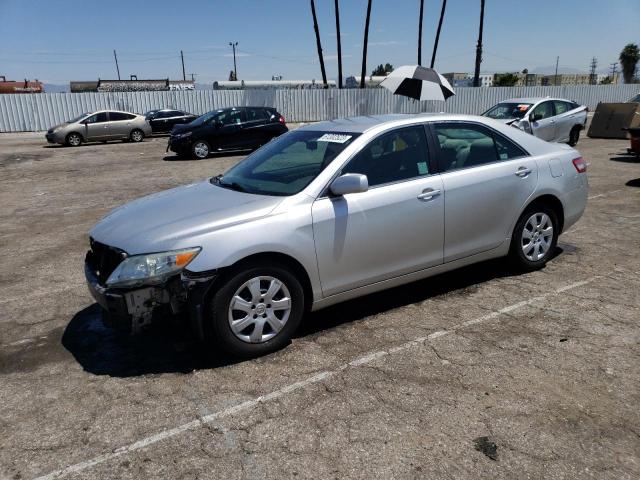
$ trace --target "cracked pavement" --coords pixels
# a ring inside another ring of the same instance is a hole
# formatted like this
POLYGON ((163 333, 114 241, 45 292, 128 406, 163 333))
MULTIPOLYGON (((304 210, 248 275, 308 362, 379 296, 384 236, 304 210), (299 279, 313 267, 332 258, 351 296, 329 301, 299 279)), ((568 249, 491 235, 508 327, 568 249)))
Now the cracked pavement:
POLYGON ((220 173, 243 157, 223 155, 203 161, 177 161, 164 154, 166 138, 154 138, 139 144, 110 143, 68 148, 46 146, 41 134, 3 134, 0 149, 1 256, 0 287, 0 478, 21 479, 60 474, 66 478, 225 478, 232 479, 297 478, 639 478, 640 470, 640 161, 624 155, 628 141, 581 139, 578 148, 589 163, 590 199, 583 219, 560 238, 557 256, 541 271, 516 276, 500 261, 488 262, 345 303, 307 316, 293 342, 279 353, 238 364, 194 344, 180 320, 156 326, 136 339, 105 328, 84 284, 82 266, 89 228, 110 209, 139 196, 220 173), (476 449, 474 441, 483 436, 498 446, 495 461, 476 449))

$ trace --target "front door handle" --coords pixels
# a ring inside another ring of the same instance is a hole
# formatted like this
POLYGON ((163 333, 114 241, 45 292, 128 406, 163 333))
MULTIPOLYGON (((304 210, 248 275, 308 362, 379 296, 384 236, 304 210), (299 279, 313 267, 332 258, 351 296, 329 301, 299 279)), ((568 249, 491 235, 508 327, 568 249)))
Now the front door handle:
POLYGON ((441 191, 428 188, 429 189, 425 189, 422 193, 417 196, 417 199, 424 201, 428 201, 431 200, 441 194, 441 191))
POLYGON ((520 167, 519 167, 515 173, 515 175, 520 177, 523 178, 527 176, 532 173, 532 170, 526 167, 522 166, 520 167))

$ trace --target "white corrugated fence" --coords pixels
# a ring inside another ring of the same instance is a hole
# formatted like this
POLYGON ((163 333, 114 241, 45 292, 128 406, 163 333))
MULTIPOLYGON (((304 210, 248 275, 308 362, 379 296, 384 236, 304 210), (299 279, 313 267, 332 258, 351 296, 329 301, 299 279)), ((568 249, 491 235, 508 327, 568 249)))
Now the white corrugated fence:
POLYGON ((640 92, 639 85, 578 85, 551 87, 504 87, 456 88, 456 95, 445 102, 421 102, 390 94, 386 89, 274 90, 222 90, 76 93, 10 94, 0 95, 0 132, 40 131, 86 112, 102 109, 117 109, 140 114, 153 109, 164 108, 182 109, 195 114, 202 114, 217 108, 246 105, 275 107, 290 122, 305 122, 360 115, 370 115, 388 113, 409 113, 445 111, 455 113, 478 114, 502 100, 517 97, 551 96, 573 100, 594 109, 599 102, 623 102, 640 92))

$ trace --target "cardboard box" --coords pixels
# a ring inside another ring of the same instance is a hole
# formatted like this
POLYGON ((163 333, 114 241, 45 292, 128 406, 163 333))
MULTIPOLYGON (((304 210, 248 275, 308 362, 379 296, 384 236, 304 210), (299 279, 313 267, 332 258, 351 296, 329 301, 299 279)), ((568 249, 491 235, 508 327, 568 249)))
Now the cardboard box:
POLYGON ((589 137, 600 138, 614 138, 627 139, 627 133, 623 128, 631 128, 640 127, 640 103, 598 103, 587 134, 589 137))

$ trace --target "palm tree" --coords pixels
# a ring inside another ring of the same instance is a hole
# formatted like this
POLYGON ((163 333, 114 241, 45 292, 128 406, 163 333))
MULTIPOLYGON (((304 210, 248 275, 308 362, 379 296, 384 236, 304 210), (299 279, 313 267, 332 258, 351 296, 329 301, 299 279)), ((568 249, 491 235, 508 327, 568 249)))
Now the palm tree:
POLYGON ((418 43, 418 65, 421 65, 422 47, 422 36, 423 18, 424 0, 420 0, 419 20, 418 43))
POLYGON ((444 16, 446 7, 446 0, 443 0, 442 5, 440 17, 435 40, 433 52, 430 67, 434 68, 435 61, 439 40, 441 30, 444 16))
POLYGON ((475 69, 474 76, 473 86, 476 87, 480 86, 480 67, 482 59, 482 44, 483 28, 484 12, 485 0, 481 0, 480 24, 479 25, 479 34, 476 51, 475 69))
POLYGON ((316 38, 317 48, 321 70, 324 87, 326 88, 328 87, 325 68, 322 50, 320 36, 317 19, 314 0, 310 0, 312 14, 316 38))
POLYGON ((619 60, 622 67, 623 78, 625 83, 632 83, 636 72, 636 66, 640 58, 640 51, 638 45, 630 43, 626 45, 620 53, 619 60))
POLYGON ((335 13, 336 25, 337 47, 338 74, 338 88, 341 89, 343 85, 342 84, 342 68, 341 45, 340 25, 339 12, 339 0, 335 0, 335 13))
POLYGON ((366 66, 367 47, 368 43, 368 37, 372 0, 368 0, 367 12, 366 16, 364 36, 363 47, 363 54, 361 74, 361 79, 360 88, 365 88, 366 66))

